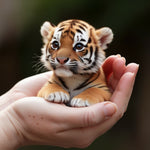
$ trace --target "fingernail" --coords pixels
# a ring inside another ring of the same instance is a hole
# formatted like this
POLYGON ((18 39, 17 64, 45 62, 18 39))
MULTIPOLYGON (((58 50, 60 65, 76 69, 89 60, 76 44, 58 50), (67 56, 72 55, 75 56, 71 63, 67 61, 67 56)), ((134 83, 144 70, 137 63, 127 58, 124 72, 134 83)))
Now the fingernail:
POLYGON ((123 57, 121 57, 124 62, 125 63, 126 63, 126 59, 123 57))
POLYGON ((107 119, 111 117, 116 111, 116 106, 115 105, 110 103, 106 103, 104 106, 104 110, 105 118, 107 119))
POLYGON ((138 71, 140 66, 138 65, 140 64, 136 64, 136 72, 135 73, 136 75, 138 71))
POLYGON ((120 58, 122 56, 119 54, 115 55, 120 58))

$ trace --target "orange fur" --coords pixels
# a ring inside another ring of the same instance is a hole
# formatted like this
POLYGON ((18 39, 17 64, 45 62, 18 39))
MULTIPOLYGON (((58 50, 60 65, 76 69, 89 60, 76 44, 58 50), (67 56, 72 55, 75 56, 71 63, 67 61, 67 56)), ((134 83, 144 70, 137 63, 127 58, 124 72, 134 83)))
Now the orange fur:
POLYGON ((48 98, 51 93, 60 92, 62 92, 68 95, 69 97, 69 93, 67 92, 61 87, 57 84, 49 84, 49 82, 45 84, 38 93, 38 97, 42 97, 46 99, 48 98))
MULTIPOLYGON (((99 83, 100 84, 103 86, 106 86, 105 88, 99 88, 95 87, 89 88, 84 91, 78 95, 73 98, 78 98, 84 100, 89 100, 87 101, 91 104, 95 104, 96 103, 110 100, 111 94, 108 88, 107 89, 107 84, 106 83, 104 74, 102 68, 100 70, 101 75, 99 75, 99 77, 93 82, 92 83, 92 85, 95 85, 99 83)), ((96 74, 93 78, 90 79, 93 80, 94 77, 95 79, 96 74)))

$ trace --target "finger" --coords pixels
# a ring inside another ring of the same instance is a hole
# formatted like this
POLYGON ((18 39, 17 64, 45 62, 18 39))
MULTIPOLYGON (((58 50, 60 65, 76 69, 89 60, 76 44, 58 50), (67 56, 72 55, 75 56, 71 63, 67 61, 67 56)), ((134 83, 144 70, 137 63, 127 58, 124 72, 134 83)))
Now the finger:
POLYGON ((125 58, 121 57, 120 58, 116 58, 113 63, 112 68, 112 74, 109 76, 108 81, 108 85, 114 90, 115 89, 117 85, 119 80, 125 71, 126 67, 125 64, 125 60, 126 62, 125 58))
POLYGON ((119 98, 116 98, 116 95, 121 98, 118 94, 118 93, 123 94, 122 97, 123 98, 129 99, 130 98, 129 95, 131 95, 132 90, 135 80, 135 78, 139 68, 139 65, 138 65, 134 63, 130 63, 129 66, 128 64, 125 70, 125 73, 124 74, 119 81, 114 93, 113 94, 112 99, 113 97, 113 96, 117 99, 119 98))
POLYGON ((61 136, 64 139, 69 139, 71 144, 75 147, 83 148, 89 146, 97 137, 102 135, 103 134, 109 129, 117 122, 116 117, 113 117, 116 115, 114 114, 111 118, 107 119, 102 122, 95 125, 96 126, 91 126, 79 128, 75 128, 68 130, 62 131, 58 133, 60 138, 61 136))
POLYGON ((104 62, 102 66, 103 70, 105 74, 106 78, 111 74, 113 69, 111 68, 113 68, 112 65, 116 58, 118 58, 118 56, 114 55, 110 56, 109 56, 104 62))
POLYGON ((80 147, 80 148, 84 147, 83 148, 88 146, 98 137, 102 135, 112 127, 119 119, 117 115, 116 116, 116 112, 112 117, 94 126, 87 127, 81 128, 74 128, 70 130, 67 130, 63 132, 60 132, 59 135, 64 138, 68 138, 69 136, 69 139, 73 139, 70 142, 74 141, 74 143, 71 143, 76 147, 80 147))
POLYGON ((111 101, 115 103, 118 107, 121 112, 122 110, 122 113, 124 113, 128 104, 132 91, 134 83, 135 78, 135 74, 128 72, 124 74, 121 78, 111 98, 111 101))
MULTIPOLYGON (((102 122, 101 123, 94 126, 83 128, 78 128, 70 130, 64 132, 60 132, 62 133, 60 134, 64 136, 62 137, 66 137, 70 136, 70 139, 71 139, 72 135, 75 138, 77 138, 73 141, 76 141, 75 146, 80 147, 88 146, 94 140, 99 136, 101 135, 110 129, 122 116, 122 114, 125 110, 126 105, 127 105, 131 94, 134 82, 134 80, 136 75, 135 71, 136 73, 138 69, 135 67, 136 68, 134 72, 135 74, 131 73, 127 73, 122 77, 119 85, 118 86, 118 95, 112 97, 112 99, 115 98, 115 100, 113 100, 118 106, 117 112, 109 119, 102 122), (121 82, 125 81, 124 82, 124 83, 121 82), (83 140, 86 139, 86 141, 83 140), (124 109, 123 111, 121 110, 124 109), (129 88, 130 86, 130 90, 129 88), (125 92, 124 90, 125 88, 125 92), (125 104, 125 107, 124 106, 125 104), (80 142, 81 141, 83 142, 80 142)), ((133 68, 132 64, 128 66, 132 66, 132 67, 128 67, 133 69, 133 68)))
POLYGON ((128 64, 125 70, 125 72, 130 72, 135 74, 136 75, 138 71, 139 67, 139 65, 135 63, 131 63, 129 64, 128 64))
POLYGON ((49 81, 47 80, 51 77, 52 73, 53 72, 45 72, 47 73, 43 73, 29 77, 22 80, 19 82, 23 82, 23 84, 29 85, 29 83, 34 83, 35 87, 37 84, 37 86, 41 86, 43 84, 47 81, 49 81))
POLYGON ((18 92, 20 91, 21 92, 23 91, 25 93, 29 96, 36 96, 37 93, 41 88, 48 80, 51 77, 52 73, 53 72, 45 72, 47 73, 43 73, 29 77, 22 80, 17 83, 12 89, 16 90, 18 92))
POLYGON ((15 102, 14 107, 18 112, 19 109, 19 113, 22 112, 23 112, 24 115, 24 109, 27 109, 30 113, 32 112, 37 113, 44 116, 49 120, 49 119, 55 122, 60 126, 63 128, 59 127, 60 131, 67 130, 74 128, 78 128, 92 126, 98 124, 103 121, 109 117, 110 117, 116 112, 117 108, 118 107, 114 104, 110 102, 106 102, 98 103, 94 105, 88 107, 78 108, 74 108, 63 105, 52 103, 46 101, 42 98, 38 97, 25 97, 27 98, 20 99, 20 100, 15 102), (32 106, 34 105, 35 107, 32 106))
POLYGON ((100 136, 98 135, 102 134, 112 127, 123 115, 127 108, 127 107, 132 91, 135 80, 136 75, 139 67, 137 64, 133 63, 131 64, 129 64, 126 69, 126 73, 122 76, 116 89, 111 98, 111 101, 115 103, 116 103, 117 107, 118 108, 116 113, 108 120, 107 120, 102 124, 100 126, 96 126, 90 130, 92 131, 90 132, 97 133, 95 136, 95 137, 100 136))
POLYGON ((117 105, 123 112, 124 113, 126 109, 131 95, 133 88, 135 80, 135 78, 137 74, 139 67, 140 66, 134 63, 132 63, 127 66, 124 74, 121 78, 111 98, 111 100, 117 104, 117 105))
POLYGON ((116 79, 120 79, 120 78, 124 72, 126 67, 125 64, 126 61, 124 57, 119 57, 121 58, 117 58, 113 63, 113 77, 116 79))
POLYGON ((89 107, 79 108, 68 108, 64 118, 63 117, 64 122, 64 126, 65 125, 63 130, 66 130, 74 128, 78 128, 85 127, 94 126, 104 121, 108 118, 112 116, 116 111, 117 110, 117 106, 114 104, 110 102, 103 102, 101 103, 100 103, 93 105, 89 107), (65 123, 68 122, 68 124, 65 123))
MULTIPOLYGON (((77 111, 79 112, 73 112, 74 114, 70 116, 74 117, 72 120, 68 118, 67 122, 71 122, 70 126, 64 129, 59 131, 58 134, 61 139, 63 138, 65 140, 67 139, 67 141, 76 147, 86 147, 94 141, 97 136, 103 133, 101 129, 101 124, 102 126, 102 129, 106 127, 104 126, 103 125, 103 124, 105 121, 110 119, 117 110, 117 109, 116 105, 110 102, 101 102, 103 103, 96 104, 92 106, 86 108, 89 110, 84 112, 83 113, 83 110, 79 110, 82 108, 77 108, 77 111), (77 114, 77 118, 76 116, 77 114)), ((73 109, 75 110, 74 107, 73 109)), ((65 143, 65 141, 63 142, 65 143)))

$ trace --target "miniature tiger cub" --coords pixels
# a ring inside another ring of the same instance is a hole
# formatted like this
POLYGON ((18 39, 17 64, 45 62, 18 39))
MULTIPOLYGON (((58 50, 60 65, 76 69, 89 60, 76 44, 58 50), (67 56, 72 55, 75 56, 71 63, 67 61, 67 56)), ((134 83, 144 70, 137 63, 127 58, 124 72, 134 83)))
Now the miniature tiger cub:
POLYGON ((107 45, 113 40, 113 35, 112 30, 106 27, 97 30, 92 26, 85 22, 80 20, 68 20, 62 22, 55 26, 49 22, 44 23, 41 28, 41 34, 43 38, 44 42, 44 46, 42 49, 42 53, 41 60, 46 68, 53 71, 53 75, 45 85, 41 89, 38 94, 39 97, 42 97, 49 101, 59 103, 64 103, 70 106, 77 107, 82 107, 91 105, 96 103, 105 101, 110 99, 111 94, 106 84, 105 77, 101 66, 105 58, 105 53, 103 50, 107 49, 107 45))

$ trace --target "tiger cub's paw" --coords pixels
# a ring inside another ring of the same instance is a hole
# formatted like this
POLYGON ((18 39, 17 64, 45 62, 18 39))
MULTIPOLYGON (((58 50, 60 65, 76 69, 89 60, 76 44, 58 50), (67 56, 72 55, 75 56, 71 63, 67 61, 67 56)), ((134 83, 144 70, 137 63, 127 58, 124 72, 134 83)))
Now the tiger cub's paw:
POLYGON ((98 98, 94 96, 88 95, 84 97, 83 94, 81 98, 80 95, 75 97, 70 101, 70 105, 73 107, 86 107, 97 103, 105 101, 104 100, 104 98, 100 96, 98 96, 98 98))
POLYGON ((52 93, 45 99, 52 102, 61 103, 67 103, 69 100, 70 99, 68 94, 63 92, 56 92, 52 93))
POLYGON ((48 81, 48 83, 46 83, 38 93, 37 95, 38 97, 42 97, 48 101, 59 103, 67 103, 70 99, 69 93, 60 87, 59 85, 51 83, 51 85, 48 81))
POLYGON ((71 106, 74 107, 83 107, 90 106, 90 102, 89 104, 88 100, 84 100, 81 98, 73 98, 70 103, 71 106))
POLYGON ((110 99, 111 93, 102 89, 96 88, 90 88, 77 95, 71 100, 70 105, 74 107, 84 107, 92 105, 97 103, 106 101, 110 99))

